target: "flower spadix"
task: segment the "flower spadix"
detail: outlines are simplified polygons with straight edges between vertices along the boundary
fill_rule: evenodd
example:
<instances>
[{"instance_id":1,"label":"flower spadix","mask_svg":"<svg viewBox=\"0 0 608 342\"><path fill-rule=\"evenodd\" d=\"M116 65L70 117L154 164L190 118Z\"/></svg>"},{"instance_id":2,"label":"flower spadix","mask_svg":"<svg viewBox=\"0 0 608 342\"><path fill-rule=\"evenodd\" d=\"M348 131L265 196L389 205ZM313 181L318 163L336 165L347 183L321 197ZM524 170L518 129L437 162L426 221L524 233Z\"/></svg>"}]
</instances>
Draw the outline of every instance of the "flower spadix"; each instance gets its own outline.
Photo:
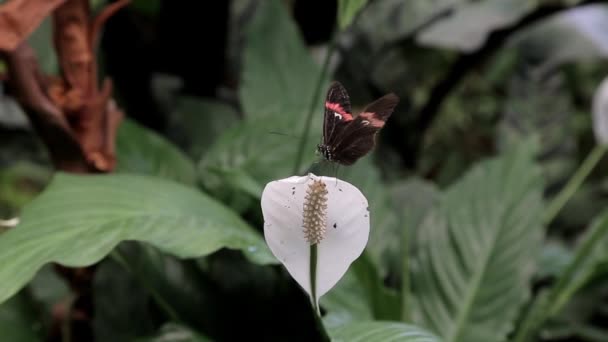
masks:
<instances>
[{"instance_id":1,"label":"flower spadix","mask_svg":"<svg viewBox=\"0 0 608 342\"><path fill-rule=\"evenodd\" d=\"M315 305L319 298L334 286L347 270L349 266L362 252L368 241L370 223L367 200L356 187L344 181L330 177L320 177L310 174L302 177L296 176L268 183L263 192L261 202L265 222L264 229L265 239L275 257L284 264L290 274L311 297ZM317 255L311 259L311 251Z\"/></svg>"}]
</instances>

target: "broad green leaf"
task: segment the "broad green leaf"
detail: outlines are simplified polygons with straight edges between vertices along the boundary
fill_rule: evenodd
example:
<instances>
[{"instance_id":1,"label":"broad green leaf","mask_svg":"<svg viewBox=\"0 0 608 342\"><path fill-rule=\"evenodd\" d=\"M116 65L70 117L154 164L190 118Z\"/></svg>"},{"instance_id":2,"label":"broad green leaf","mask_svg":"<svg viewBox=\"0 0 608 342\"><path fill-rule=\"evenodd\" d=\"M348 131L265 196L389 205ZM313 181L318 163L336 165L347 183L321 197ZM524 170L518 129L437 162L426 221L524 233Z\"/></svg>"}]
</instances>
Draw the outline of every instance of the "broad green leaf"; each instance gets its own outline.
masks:
<instances>
[{"instance_id":1,"label":"broad green leaf","mask_svg":"<svg viewBox=\"0 0 608 342\"><path fill-rule=\"evenodd\" d=\"M37 322L38 316L28 299L25 292L23 292L0 305L0 334L3 341L28 342L39 342L43 341L41 334L41 325Z\"/></svg>"},{"instance_id":2,"label":"broad green leaf","mask_svg":"<svg viewBox=\"0 0 608 342\"><path fill-rule=\"evenodd\" d=\"M207 187L213 186L206 177L210 170L216 174L225 174L224 181L214 182L215 186L224 186L231 174L238 173L241 178L235 185L244 187L244 191L249 192L256 187L251 184L250 179L259 183L258 189L271 180L284 178L292 175L299 143L302 137L304 124L313 101L312 97L320 75L320 69L314 62L305 47L294 23L281 2L276 0L259 2L256 15L247 29L247 37L240 94L241 103L246 116L245 120L224 132L214 144L200 162L201 178ZM315 157L315 146L320 140L323 110L321 98L314 101L318 109L313 119L305 150L303 165L311 164Z\"/></svg>"},{"instance_id":3,"label":"broad green leaf","mask_svg":"<svg viewBox=\"0 0 608 342\"><path fill-rule=\"evenodd\" d=\"M370 240L366 248L366 252L374 263L382 278L392 271L397 270L399 263L401 231L402 226L399 223L397 216L391 207L390 198L390 194L387 187L382 181L379 170L373 163L372 155L361 159L354 165L345 169L344 171L340 170L339 178L346 180L357 186L368 199L370 206L371 225Z\"/></svg>"},{"instance_id":4,"label":"broad green leaf","mask_svg":"<svg viewBox=\"0 0 608 342\"><path fill-rule=\"evenodd\" d=\"M212 340L184 326L174 323L166 323L160 330L158 334L154 337L142 338L137 339L133 342L211 342Z\"/></svg>"},{"instance_id":5,"label":"broad green leaf","mask_svg":"<svg viewBox=\"0 0 608 342\"><path fill-rule=\"evenodd\" d=\"M33 297L37 304L41 304L38 309L40 312L44 311L47 317L51 317L52 315L54 306L58 303L63 301L63 303L69 302L71 294L70 289L64 278L61 278L54 266L50 264L41 268L36 275L28 285L28 291Z\"/></svg>"},{"instance_id":6,"label":"broad green leaf","mask_svg":"<svg viewBox=\"0 0 608 342\"><path fill-rule=\"evenodd\" d=\"M16 100L12 97L4 95L0 97L0 127L14 129L29 130L31 126L25 113L21 107Z\"/></svg>"},{"instance_id":7,"label":"broad green leaf","mask_svg":"<svg viewBox=\"0 0 608 342\"><path fill-rule=\"evenodd\" d=\"M539 279L550 279L555 278L561 274L571 262L573 259L573 251L563 244L562 242L550 240L543 245L538 265L538 270L536 276Z\"/></svg>"},{"instance_id":8,"label":"broad green leaf","mask_svg":"<svg viewBox=\"0 0 608 342\"><path fill-rule=\"evenodd\" d=\"M260 236L233 212L206 195L176 183L148 176L132 175L76 176L61 173L56 175L50 186L37 198L23 209L21 224L0 235L0 259L5 260L0 266L0 302L4 301L30 280L40 267L49 262L56 262L69 266L83 266L95 263L106 255L122 240L138 240L147 242L166 252L182 258L204 256L223 248L240 249L251 260L260 263L271 263L275 261Z\"/></svg>"},{"instance_id":9,"label":"broad green leaf","mask_svg":"<svg viewBox=\"0 0 608 342\"><path fill-rule=\"evenodd\" d=\"M451 14L428 27L416 36L417 42L423 45L452 49L468 52L474 51L483 45L491 32L511 25L537 7L537 0L485 0L474 2L465 2Z\"/></svg>"},{"instance_id":10,"label":"broad green leaf","mask_svg":"<svg viewBox=\"0 0 608 342\"><path fill-rule=\"evenodd\" d=\"M369 44L371 48L369 51L350 51L359 55L363 53L374 52L386 46L385 44L401 39L406 39L412 35L418 28L435 18L459 5L464 0L438 0L416 1L390 0L384 0L380 1L371 1L365 8L365 14L358 17L355 25L358 33L365 37L366 44ZM371 57L367 56L364 61ZM384 55L387 51L382 51ZM414 51L408 51L409 54ZM375 67L383 67L379 65Z\"/></svg>"},{"instance_id":11,"label":"broad green leaf","mask_svg":"<svg viewBox=\"0 0 608 342\"><path fill-rule=\"evenodd\" d=\"M582 6L559 13L546 19L526 30L517 39L516 43L523 53L530 53L543 63L536 67L540 73L549 72L562 64L579 61L589 62L595 60L602 60L608 57L608 44L607 33L608 29L605 24L608 19L608 7L604 4ZM534 51L530 51L530 46L534 46Z\"/></svg>"},{"instance_id":12,"label":"broad green leaf","mask_svg":"<svg viewBox=\"0 0 608 342\"><path fill-rule=\"evenodd\" d=\"M197 160L201 158L224 131L236 124L239 120L239 115L235 108L225 103L214 100L190 96L180 96L175 103L171 104L171 112L168 119L169 123L168 133L172 141L174 141L184 148L188 155Z\"/></svg>"},{"instance_id":13,"label":"broad green leaf","mask_svg":"<svg viewBox=\"0 0 608 342\"><path fill-rule=\"evenodd\" d=\"M288 134L296 134L294 126L280 118L275 122L263 120L244 120L225 132L216 142L204 157L199 164L201 175L201 180L206 187L213 190L224 187L228 183L239 187L242 191L249 193L257 186L250 181L254 180L258 183L257 188L261 189L265 183L292 175L294 166L298 140L290 136L272 134L272 130ZM311 139L310 146L305 162L312 162L315 155L313 143L318 142ZM220 176L219 180L212 178ZM238 175L238 179L231 178Z\"/></svg>"},{"instance_id":14,"label":"broad green leaf","mask_svg":"<svg viewBox=\"0 0 608 342\"><path fill-rule=\"evenodd\" d=\"M392 200L392 205L402 225L401 229L409 229L409 239L411 245L414 246L418 228L428 212L432 210L436 205L440 196L440 192L434 184L419 178L412 177L404 181L393 183L390 187L390 192Z\"/></svg>"},{"instance_id":15,"label":"broad green leaf","mask_svg":"<svg viewBox=\"0 0 608 342\"><path fill-rule=\"evenodd\" d=\"M323 320L326 327L333 328L356 321L362 321L390 319L399 319L400 314L399 309L400 304L398 295L395 291L384 286L383 280L379 277L379 273L365 251L351 266L349 270L333 289L321 300L321 305L327 312Z\"/></svg>"},{"instance_id":16,"label":"broad green leaf","mask_svg":"<svg viewBox=\"0 0 608 342\"><path fill-rule=\"evenodd\" d=\"M19 211L24 205L32 200L44 187L51 177L51 170L29 162L19 162L10 166L0 169L0 219L6 219L17 216Z\"/></svg>"},{"instance_id":17,"label":"broad green leaf","mask_svg":"<svg viewBox=\"0 0 608 342\"><path fill-rule=\"evenodd\" d=\"M133 0L130 4L130 8L148 16L153 17L157 16L160 12L161 8L161 0Z\"/></svg>"},{"instance_id":18,"label":"broad green leaf","mask_svg":"<svg viewBox=\"0 0 608 342\"><path fill-rule=\"evenodd\" d=\"M441 196L437 209L431 212L422 223L412 269L412 278L414 298L417 302L416 321L435 332L447 341L486 342L503 341L511 331L519 311L529 295L529 285L541 245L543 204L542 199L543 184L539 169L532 160L536 149L529 141L521 144L501 157L479 163Z\"/></svg>"},{"instance_id":19,"label":"broad green leaf","mask_svg":"<svg viewBox=\"0 0 608 342\"><path fill-rule=\"evenodd\" d=\"M542 142L539 154L543 156L541 160L541 165L545 182L548 188L561 187L577 166L578 161L576 144L578 139L574 128L576 115L570 115L577 110L573 100L563 94L568 91L568 85L558 78L545 79L541 80L535 79L531 80L528 76L515 75L510 80L506 100L500 110L503 114L499 124L496 139L499 150L505 150L532 136L537 136Z\"/></svg>"},{"instance_id":20,"label":"broad green leaf","mask_svg":"<svg viewBox=\"0 0 608 342\"><path fill-rule=\"evenodd\" d=\"M306 48L296 25L286 10L285 4L277 0L269 0L258 3L255 17L246 29L246 43L244 51L244 63L241 78L240 98L245 114L249 117L260 119L264 118L266 124L272 127L272 119L286 117L294 124L303 122L303 114L310 107L314 90L321 70L314 62L309 52ZM322 116L322 103L319 101L319 115Z\"/></svg>"},{"instance_id":21,"label":"broad green leaf","mask_svg":"<svg viewBox=\"0 0 608 342\"><path fill-rule=\"evenodd\" d=\"M443 340L426 331L418 327L411 325L401 323L384 321L375 321L373 322L368 322L354 323L340 327L334 330L330 330L330 334L333 342L380 342L391 341L414 342L439 342Z\"/></svg>"},{"instance_id":22,"label":"broad green leaf","mask_svg":"<svg viewBox=\"0 0 608 342\"><path fill-rule=\"evenodd\" d=\"M320 305L327 312L323 318L324 326L329 329L334 328L356 321L369 321L373 320L373 316L372 307L366 290L358 280L353 267L351 267L344 276L333 289L320 299Z\"/></svg>"},{"instance_id":23,"label":"broad green leaf","mask_svg":"<svg viewBox=\"0 0 608 342\"><path fill-rule=\"evenodd\" d=\"M558 278L557 283L549 290L548 301L548 306L544 314L548 317L557 313L570 299L573 295L589 281L592 277L602 273L606 274L606 269L605 265L608 261L608 253L606 253L606 245L608 245L608 212L604 212L600 217L596 218L591 225L575 251L574 256L572 260L563 271Z\"/></svg>"},{"instance_id":24,"label":"broad green leaf","mask_svg":"<svg viewBox=\"0 0 608 342\"><path fill-rule=\"evenodd\" d=\"M342 30L350 25L355 18L358 13L366 4L368 0L338 0L338 20L339 28Z\"/></svg>"},{"instance_id":25,"label":"broad green leaf","mask_svg":"<svg viewBox=\"0 0 608 342\"><path fill-rule=\"evenodd\" d=\"M607 273L606 265L607 261L605 249L608 239L606 238L608 231L608 213L605 212L594 221L577 248L572 260L559 275L556 282L551 288L542 290L532 303L520 325L514 340L519 342L530 340L548 319L556 317L570 301L577 291L589 283L592 277Z\"/></svg>"},{"instance_id":26,"label":"broad green leaf","mask_svg":"<svg viewBox=\"0 0 608 342\"><path fill-rule=\"evenodd\" d=\"M194 184L196 179L195 167L193 161L189 159L186 155L175 146L164 138L156 133L128 120L124 120L120 125L117 136L117 172L123 172L140 173L172 179L187 184Z\"/></svg>"},{"instance_id":27,"label":"broad green leaf","mask_svg":"<svg viewBox=\"0 0 608 342\"><path fill-rule=\"evenodd\" d=\"M120 342L132 341L135 337L152 335L157 331L154 322L163 318L163 312L155 306L155 301L150 297L149 286L155 289L158 284L152 280L131 273L123 267L113 258L109 258L100 262L96 269L93 284L94 316L92 322L95 341L113 341ZM133 255L128 255L129 263L137 267L136 271L140 271L141 266ZM121 251L125 249L124 243L117 247L116 251ZM174 306L174 302L172 298L169 305Z\"/></svg>"},{"instance_id":28,"label":"broad green leaf","mask_svg":"<svg viewBox=\"0 0 608 342\"><path fill-rule=\"evenodd\" d=\"M392 289L385 287L383 280L374 264L365 252L353 263L352 267L358 282L365 290L370 305L372 309L373 315L376 320L397 320L400 316L400 303L397 293Z\"/></svg>"}]
</instances>

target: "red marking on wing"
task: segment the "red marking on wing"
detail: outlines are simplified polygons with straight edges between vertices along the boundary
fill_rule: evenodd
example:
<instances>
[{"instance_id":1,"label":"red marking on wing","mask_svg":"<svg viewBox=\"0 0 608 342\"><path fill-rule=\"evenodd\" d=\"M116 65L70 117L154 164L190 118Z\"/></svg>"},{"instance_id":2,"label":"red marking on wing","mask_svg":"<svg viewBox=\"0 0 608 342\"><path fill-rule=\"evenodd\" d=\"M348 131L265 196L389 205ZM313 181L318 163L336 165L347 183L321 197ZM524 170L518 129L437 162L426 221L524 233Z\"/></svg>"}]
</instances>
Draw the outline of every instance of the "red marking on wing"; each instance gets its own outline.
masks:
<instances>
[{"instance_id":1,"label":"red marking on wing","mask_svg":"<svg viewBox=\"0 0 608 342\"><path fill-rule=\"evenodd\" d=\"M358 116L365 120L369 121L370 125L374 127L381 128L385 125L385 121L380 119L376 118L375 113L369 112L363 112Z\"/></svg>"},{"instance_id":2,"label":"red marking on wing","mask_svg":"<svg viewBox=\"0 0 608 342\"><path fill-rule=\"evenodd\" d=\"M326 101L325 106L326 108L339 114L343 116L344 121L349 121L353 120L353 119L352 115L344 110L341 105L337 103L327 102Z\"/></svg>"}]
</instances>

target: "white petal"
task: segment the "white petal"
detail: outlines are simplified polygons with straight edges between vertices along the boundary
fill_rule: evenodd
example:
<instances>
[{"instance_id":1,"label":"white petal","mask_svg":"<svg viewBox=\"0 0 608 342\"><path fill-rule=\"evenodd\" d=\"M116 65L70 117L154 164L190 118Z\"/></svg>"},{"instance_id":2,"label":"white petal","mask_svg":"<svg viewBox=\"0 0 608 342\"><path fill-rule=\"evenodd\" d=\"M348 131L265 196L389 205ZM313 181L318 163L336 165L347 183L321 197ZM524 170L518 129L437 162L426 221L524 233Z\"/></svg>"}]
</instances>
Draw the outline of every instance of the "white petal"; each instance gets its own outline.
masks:
<instances>
[{"instance_id":1,"label":"white petal","mask_svg":"<svg viewBox=\"0 0 608 342\"><path fill-rule=\"evenodd\" d=\"M291 275L307 293L311 294L310 273L310 245L305 237L302 226L304 199L309 185L314 180L320 179L325 183L328 193L326 231L324 239L318 244L317 271L317 300L337 283L347 270L349 266L362 252L368 240L370 219L367 200L357 188L347 182L331 177L320 177L310 174L303 177L293 177L268 183L262 195L262 209L265 221L264 231L266 240L272 252L285 266Z\"/></svg>"},{"instance_id":2,"label":"white petal","mask_svg":"<svg viewBox=\"0 0 608 342\"><path fill-rule=\"evenodd\" d=\"M608 143L608 78L605 78L601 83L594 94L592 108L593 128L598 144L604 145Z\"/></svg>"}]
</instances>

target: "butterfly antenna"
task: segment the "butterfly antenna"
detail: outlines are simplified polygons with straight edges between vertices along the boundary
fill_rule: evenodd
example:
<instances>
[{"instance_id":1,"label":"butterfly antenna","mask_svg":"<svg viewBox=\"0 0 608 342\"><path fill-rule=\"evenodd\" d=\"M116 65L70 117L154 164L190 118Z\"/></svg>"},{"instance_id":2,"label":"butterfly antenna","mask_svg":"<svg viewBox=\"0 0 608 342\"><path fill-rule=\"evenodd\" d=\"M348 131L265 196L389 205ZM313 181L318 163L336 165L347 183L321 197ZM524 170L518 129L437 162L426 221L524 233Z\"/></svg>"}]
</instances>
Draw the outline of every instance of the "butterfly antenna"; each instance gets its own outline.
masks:
<instances>
[{"instance_id":1,"label":"butterfly antenna","mask_svg":"<svg viewBox=\"0 0 608 342\"><path fill-rule=\"evenodd\" d=\"M293 138L298 138L298 137L293 135L284 133L283 132L271 131L266 132L269 134L285 136Z\"/></svg>"}]
</instances>

